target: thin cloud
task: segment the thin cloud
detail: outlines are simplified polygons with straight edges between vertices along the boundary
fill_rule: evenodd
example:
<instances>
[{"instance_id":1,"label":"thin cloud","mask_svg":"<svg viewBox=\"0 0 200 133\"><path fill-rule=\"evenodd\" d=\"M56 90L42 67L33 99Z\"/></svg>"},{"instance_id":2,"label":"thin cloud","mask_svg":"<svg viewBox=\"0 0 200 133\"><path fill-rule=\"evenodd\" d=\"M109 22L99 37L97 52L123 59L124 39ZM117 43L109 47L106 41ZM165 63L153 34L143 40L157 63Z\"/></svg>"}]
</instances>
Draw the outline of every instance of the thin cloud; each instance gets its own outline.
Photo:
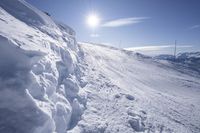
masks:
<instances>
[{"instance_id":1,"label":"thin cloud","mask_svg":"<svg viewBox=\"0 0 200 133\"><path fill-rule=\"evenodd\" d=\"M191 26L190 29L195 29L200 28L200 25L193 25L195 26Z\"/></svg>"},{"instance_id":2,"label":"thin cloud","mask_svg":"<svg viewBox=\"0 0 200 133\"><path fill-rule=\"evenodd\" d=\"M126 50L130 50L133 51L131 50L145 51L155 51L162 50L168 48L174 48L174 45L164 45L160 46L149 46L137 47L125 48ZM194 46L189 45L183 45L181 46L177 46L177 48L190 48Z\"/></svg>"},{"instance_id":3,"label":"thin cloud","mask_svg":"<svg viewBox=\"0 0 200 133\"><path fill-rule=\"evenodd\" d=\"M96 38L100 36L99 34L90 34L90 37Z\"/></svg>"},{"instance_id":4,"label":"thin cloud","mask_svg":"<svg viewBox=\"0 0 200 133\"><path fill-rule=\"evenodd\" d=\"M102 23L102 27L118 27L130 25L143 22L145 19L149 19L149 17L131 17L129 18L124 18L113 20L106 22L103 24Z\"/></svg>"}]
</instances>

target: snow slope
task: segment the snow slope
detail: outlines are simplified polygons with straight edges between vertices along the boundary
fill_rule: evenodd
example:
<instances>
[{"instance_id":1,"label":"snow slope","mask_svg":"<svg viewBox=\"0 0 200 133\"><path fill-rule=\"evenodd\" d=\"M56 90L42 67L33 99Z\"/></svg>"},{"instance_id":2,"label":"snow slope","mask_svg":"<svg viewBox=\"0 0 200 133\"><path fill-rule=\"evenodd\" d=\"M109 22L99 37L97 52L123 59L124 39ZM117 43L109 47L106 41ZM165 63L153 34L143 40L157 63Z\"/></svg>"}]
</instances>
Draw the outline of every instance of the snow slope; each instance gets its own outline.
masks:
<instances>
[{"instance_id":1,"label":"snow slope","mask_svg":"<svg viewBox=\"0 0 200 133\"><path fill-rule=\"evenodd\" d=\"M129 133L133 132L160 133L170 133L174 132L179 133L189 133L193 132L196 133L200 132L200 117L199 113L200 109L200 83L199 76L196 72L178 68L169 62L161 62L132 52L105 46L84 43L80 43L80 48L82 52L82 70L84 73L85 80L87 84L83 89L87 94L87 104L81 120L78 124L76 128L74 128L74 132L100 132L118 132Z\"/></svg>"},{"instance_id":2,"label":"snow slope","mask_svg":"<svg viewBox=\"0 0 200 133\"><path fill-rule=\"evenodd\" d=\"M73 30L67 26L60 26L64 24L56 24L51 18L22 0L1 0L0 5L0 133L51 133L55 132L59 133L63 133L72 128L76 125L84 108L82 101L80 100L83 95L79 91L79 80L75 72L79 71L77 64L77 57L78 49L75 38L75 34Z\"/></svg>"},{"instance_id":3,"label":"snow slope","mask_svg":"<svg viewBox=\"0 0 200 133\"><path fill-rule=\"evenodd\" d=\"M195 71L183 66L177 65L171 62L154 59L137 53L106 46L85 43L77 44L75 37L75 31L65 24L55 22L48 16L23 0L1 0L0 3L0 133L105 133L122 132L127 133L138 132L155 133L170 133L174 132L179 133L200 133L200 117L199 113L200 109L200 85L199 74Z\"/></svg>"}]
</instances>

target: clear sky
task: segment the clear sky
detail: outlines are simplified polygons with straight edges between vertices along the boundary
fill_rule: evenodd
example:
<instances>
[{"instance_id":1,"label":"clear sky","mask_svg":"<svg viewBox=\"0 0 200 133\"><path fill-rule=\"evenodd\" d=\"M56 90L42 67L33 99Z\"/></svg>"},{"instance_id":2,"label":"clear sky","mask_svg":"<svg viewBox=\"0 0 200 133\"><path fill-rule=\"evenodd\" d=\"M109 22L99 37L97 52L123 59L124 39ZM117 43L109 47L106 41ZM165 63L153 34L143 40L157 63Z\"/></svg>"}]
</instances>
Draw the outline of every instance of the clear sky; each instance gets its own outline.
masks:
<instances>
[{"instance_id":1,"label":"clear sky","mask_svg":"<svg viewBox=\"0 0 200 133\"><path fill-rule=\"evenodd\" d=\"M196 50L200 50L200 0L25 0L35 6L41 10L49 12L54 19L65 23L70 26L76 31L77 35L77 40L86 42L93 41L99 43L104 43L122 47L136 47L156 45L173 45L176 39L179 46L192 46L192 48ZM89 27L86 23L86 18L90 13L95 12L100 17L101 21L100 25L95 31ZM96 37L92 37L91 34L96 34Z\"/></svg>"}]
</instances>

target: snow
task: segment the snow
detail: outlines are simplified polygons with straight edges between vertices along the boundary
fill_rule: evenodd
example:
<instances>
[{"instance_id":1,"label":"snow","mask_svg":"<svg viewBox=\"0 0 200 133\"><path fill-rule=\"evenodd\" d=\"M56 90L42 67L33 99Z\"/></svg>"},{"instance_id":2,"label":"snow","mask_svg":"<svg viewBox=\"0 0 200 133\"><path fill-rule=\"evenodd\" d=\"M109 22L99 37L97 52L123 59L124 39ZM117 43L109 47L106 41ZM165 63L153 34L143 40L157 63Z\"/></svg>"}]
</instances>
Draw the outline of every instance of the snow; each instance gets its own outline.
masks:
<instances>
[{"instance_id":1,"label":"snow","mask_svg":"<svg viewBox=\"0 0 200 133\"><path fill-rule=\"evenodd\" d=\"M179 53L176 57L176 58L172 55L161 55L153 57L153 58L161 60L165 60L174 62L176 65L180 65L186 67L184 68L190 69L192 70L200 73L200 52L186 52L184 53Z\"/></svg>"},{"instance_id":2,"label":"snow","mask_svg":"<svg viewBox=\"0 0 200 133\"><path fill-rule=\"evenodd\" d=\"M177 66L169 62L164 62L151 58L147 58L132 52L106 46L83 43L81 43L80 48L84 54L82 62L85 80L88 84L83 88L87 93L87 101L86 108L76 128L74 128L74 132L123 132L127 133L132 132L165 132L169 133L173 132L182 133L192 132L196 133L200 131L199 127L200 123L199 109L200 109L199 103L200 85L199 75L194 71L179 70Z\"/></svg>"},{"instance_id":3,"label":"snow","mask_svg":"<svg viewBox=\"0 0 200 133\"><path fill-rule=\"evenodd\" d=\"M53 21L49 16L22 0L2 0L0 3L0 132L9 133L100 133L120 132L129 133L135 132L156 133L170 133L174 132L179 133L196 133L200 132L200 117L199 113L200 109L200 86L199 73L194 68L198 67L198 62L193 62L192 58L199 59L199 53L187 54L187 64L189 59L192 64L193 69L168 60L163 60L128 51L107 46L87 43L77 43L74 30L68 26L62 23Z\"/></svg>"},{"instance_id":4,"label":"snow","mask_svg":"<svg viewBox=\"0 0 200 133\"><path fill-rule=\"evenodd\" d=\"M78 49L75 38L75 34L71 28L67 26L60 27L60 25L56 24L51 18L22 0L10 1L12 0L2 0L0 3L0 56L0 89L0 132L13 133L13 132L28 133L26 132L35 133L50 133L52 132L63 133L72 128L78 121L84 107L79 100L79 83L75 71L77 69L77 55Z\"/></svg>"}]
</instances>

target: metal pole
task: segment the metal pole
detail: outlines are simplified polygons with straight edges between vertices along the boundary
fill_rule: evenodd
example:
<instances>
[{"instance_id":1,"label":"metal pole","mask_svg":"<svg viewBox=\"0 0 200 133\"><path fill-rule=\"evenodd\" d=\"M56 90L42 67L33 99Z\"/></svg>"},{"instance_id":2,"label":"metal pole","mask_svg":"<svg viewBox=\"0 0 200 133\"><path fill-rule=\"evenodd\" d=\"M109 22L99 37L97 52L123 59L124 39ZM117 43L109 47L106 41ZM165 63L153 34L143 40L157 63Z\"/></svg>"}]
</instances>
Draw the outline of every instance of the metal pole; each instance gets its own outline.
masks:
<instances>
[{"instance_id":1,"label":"metal pole","mask_svg":"<svg viewBox=\"0 0 200 133\"><path fill-rule=\"evenodd\" d=\"M120 39L119 46L119 50L121 47L121 41Z\"/></svg>"},{"instance_id":2,"label":"metal pole","mask_svg":"<svg viewBox=\"0 0 200 133\"><path fill-rule=\"evenodd\" d=\"M175 43L174 52L174 60L176 60L176 49L177 41L175 39Z\"/></svg>"}]
</instances>

